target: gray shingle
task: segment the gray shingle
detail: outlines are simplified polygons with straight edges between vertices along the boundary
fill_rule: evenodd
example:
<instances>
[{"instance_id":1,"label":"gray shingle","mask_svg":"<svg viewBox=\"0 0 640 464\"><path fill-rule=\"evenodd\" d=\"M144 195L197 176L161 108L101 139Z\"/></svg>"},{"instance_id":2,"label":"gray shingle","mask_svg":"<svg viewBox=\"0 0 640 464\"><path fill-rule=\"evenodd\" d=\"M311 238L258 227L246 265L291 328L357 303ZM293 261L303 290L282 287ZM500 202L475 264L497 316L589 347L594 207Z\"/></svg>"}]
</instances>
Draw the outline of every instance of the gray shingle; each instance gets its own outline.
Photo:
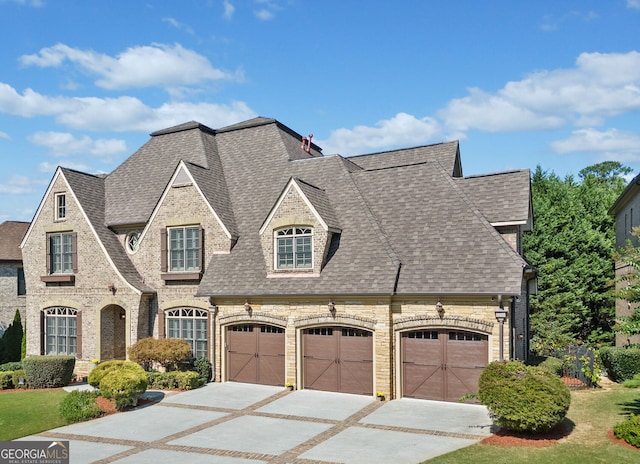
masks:
<instances>
[{"instance_id":1,"label":"gray shingle","mask_svg":"<svg viewBox=\"0 0 640 464\"><path fill-rule=\"evenodd\" d=\"M22 261L22 253L19 247L23 238L29 227L30 223L26 222L12 221L6 221L0 224L0 261Z\"/></svg>"}]
</instances>

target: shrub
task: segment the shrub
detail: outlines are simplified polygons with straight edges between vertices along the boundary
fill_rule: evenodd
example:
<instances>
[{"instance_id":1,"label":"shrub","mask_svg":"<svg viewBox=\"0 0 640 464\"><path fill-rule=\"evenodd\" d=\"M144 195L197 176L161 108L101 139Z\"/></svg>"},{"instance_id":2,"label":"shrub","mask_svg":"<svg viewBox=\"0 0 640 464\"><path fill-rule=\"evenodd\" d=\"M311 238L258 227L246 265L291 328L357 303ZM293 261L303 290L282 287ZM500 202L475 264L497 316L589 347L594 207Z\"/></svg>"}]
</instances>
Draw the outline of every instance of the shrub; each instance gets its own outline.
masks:
<instances>
[{"instance_id":1,"label":"shrub","mask_svg":"<svg viewBox=\"0 0 640 464\"><path fill-rule=\"evenodd\" d=\"M29 384L26 378L25 372L22 368L13 372L13 382L14 388L19 389L21 388L24 389L28 388ZM21 378L23 382L21 386L20 382Z\"/></svg>"},{"instance_id":2,"label":"shrub","mask_svg":"<svg viewBox=\"0 0 640 464\"><path fill-rule=\"evenodd\" d=\"M98 393L94 391L86 391L74 390L65 397L60 407L61 414L68 423L72 423L82 421L89 420L100 416L102 412L96 401Z\"/></svg>"},{"instance_id":3,"label":"shrub","mask_svg":"<svg viewBox=\"0 0 640 464\"><path fill-rule=\"evenodd\" d=\"M189 343L182 339L169 338L163 339L145 338L132 345L129 349L129 358L133 361L138 363L146 370L150 370L156 362L167 370L177 370L180 364L188 360L191 354L191 347Z\"/></svg>"},{"instance_id":4,"label":"shrub","mask_svg":"<svg viewBox=\"0 0 640 464\"><path fill-rule=\"evenodd\" d=\"M8 372L4 371L6 372L0 372L0 390L7 389L11 389L14 387L13 378L13 372Z\"/></svg>"},{"instance_id":5,"label":"shrub","mask_svg":"<svg viewBox=\"0 0 640 464\"><path fill-rule=\"evenodd\" d=\"M549 431L565 417L570 404L570 391L561 378L544 368L525 365L519 361L502 362L492 362L487 366L480 377L478 398L482 404L486 405L493 419L495 424L508 430L538 433Z\"/></svg>"},{"instance_id":6,"label":"shrub","mask_svg":"<svg viewBox=\"0 0 640 464\"><path fill-rule=\"evenodd\" d=\"M616 382L622 382L625 380L633 378L635 374L640 373L640 348L634 347L604 347L599 350L600 359L610 379Z\"/></svg>"},{"instance_id":7,"label":"shrub","mask_svg":"<svg viewBox=\"0 0 640 464\"><path fill-rule=\"evenodd\" d=\"M0 343L2 346L2 353L0 353L0 363L9 362L19 362L21 359L21 354L23 334L23 329L21 321L21 316L19 310L16 310L12 324L7 328L0 338Z\"/></svg>"},{"instance_id":8,"label":"shrub","mask_svg":"<svg viewBox=\"0 0 640 464\"><path fill-rule=\"evenodd\" d=\"M564 364L563 360L556 357L550 356L540 363L539 367L543 368L559 376L562 376L564 371Z\"/></svg>"},{"instance_id":9,"label":"shrub","mask_svg":"<svg viewBox=\"0 0 640 464\"><path fill-rule=\"evenodd\" d=\"M140 367L133 363L123 360L110 360L99 364L91 370L87 380L89 384L95 388L99 388L101 380L106 374L112 370L119 369L136 368L129 365L133 364L138 367Z\"/></svg>"},{"instance_id":10,"label":"shrub","mask_svg":"<svg viewBox=\"0 0 640 464\"><path fill-rule=\"evenodd\" d=\"M9 362L4 364L0 365L0 372L14 371L22 369L22 363L20 362Z\"/></svg>"},{"instance_id":11,"label":"shrub","mask_svg":"<svg viewBox=\"0 0 640 464\"><path fill-rule=\"evenodd\" d=\"M632 446L640 448L640 415L634 415L633 412L627 420L614 426L614 434L616 438L623 439Z\"/></svg>"},{"instance_id":12,"label":"shrub","mask_svg":"<svg viewBox=\"0 0 640 464\"><path fill-rule=\"evenodd\" d=\"M75 365L75 356L32 356L24 359L23 366L25 377L31 388L52 388L65 386L70 383Z\"/></svg>"},{"instance_id":13,"label":"shrub","mask_svg":"<svg viewBox=\"0 0 640 464\"><path fill-rule=\"evenodd\" d=\"M638 374L637 374L631 379L626 380L623 382L623 386L627 388L636 388L640 387L640 373Z\"/></svg>"},{"instance_id":14,"label":"shrub","mask_svg":"<svg viewBox=\"0 0 640 464\"><path fill-rule=\"evenodd\" d=\"M100 395L106 398L114 399L118 410L121 410L128 406L137 406L138 398L147 390L148 382L145 371L138 365L133 363L139 370L124 368L112 369L104 375L100 382Z\"/></svg>"},{"instance_id":15,"label":"shrub","mask_svg":"<svg viewBox=\"0 0 640 464\"><path fill-rule=\"evenodd\" d=\"M147 376L149 383L149 388L160 389L171 389L190 390L198 387L202 385L201 377L199 373L192 371L170 371L168 372L147 372Z\"/></svg>"},{"instance_id":16,"label":"shrub","mask_svg":"<svg viewBox=\"0 0 640 464\"><path fill-rule=\"evenodd\" d=\"M193 363L193 370L199 373L201 381L203 385L207 383L211 380L212 372L212 365L208 358L204 357L200 357L195 359Z\"/></svg>"}]
</instances>

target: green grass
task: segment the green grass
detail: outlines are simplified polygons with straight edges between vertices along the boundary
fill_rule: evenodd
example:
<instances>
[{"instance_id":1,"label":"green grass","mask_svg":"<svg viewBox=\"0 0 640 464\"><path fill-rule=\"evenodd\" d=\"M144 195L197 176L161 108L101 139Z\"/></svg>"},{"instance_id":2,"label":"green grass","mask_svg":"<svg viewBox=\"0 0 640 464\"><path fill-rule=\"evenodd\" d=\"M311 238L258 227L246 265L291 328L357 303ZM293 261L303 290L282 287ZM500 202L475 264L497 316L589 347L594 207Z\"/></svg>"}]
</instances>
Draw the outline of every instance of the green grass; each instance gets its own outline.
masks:
<instances>
[{"instance_id":1,"label":"green grass","mask_svg":"<svg viewBox=\"0 0 640 464\"><path fill-rule=\"evenodd\" d=\"M607 438L607 432L613 429L615 424L624 420L630 412L640 415L640 391L636 389L628 389L616 384L600 389L572 391L572 402L566 419L574 426L571 433L556 444L548 447L514 447L478 444L426 461L430 464L436 463L477 464L537 463L547 462L556 464L573 463L607 463L638 462L640 458L640 450L633 450L614 443Z\"/></svg>"},{"instance_id":2,"label":"green grass","mask_svg":"<svg viewBox=\"0 0 640 464\"><path fill-rule=\"evenodd\" d=\"M60 412L60 406L67 393L61 389L29 391L4 393L0 394L0 440L6 441L34 434L61 426L67 425Z\"/></svg>"}]
</instances>

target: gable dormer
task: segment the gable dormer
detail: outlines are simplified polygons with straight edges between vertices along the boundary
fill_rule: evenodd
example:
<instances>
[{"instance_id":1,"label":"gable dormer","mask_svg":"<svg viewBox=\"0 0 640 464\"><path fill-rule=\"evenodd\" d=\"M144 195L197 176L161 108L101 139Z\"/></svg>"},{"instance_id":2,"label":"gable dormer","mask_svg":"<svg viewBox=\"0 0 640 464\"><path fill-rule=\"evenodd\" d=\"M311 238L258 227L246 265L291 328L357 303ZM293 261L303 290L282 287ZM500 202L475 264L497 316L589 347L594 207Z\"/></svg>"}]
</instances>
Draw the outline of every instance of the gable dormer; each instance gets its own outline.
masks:
<instances>
[{"instance_id":1,"label":"gable dormer","mask_svg":"<svg viewBox=\"0 0 640 464\"><path fill-rule=\"evenodd\" d=\"M333 235L341 232L338 221L325 191L299 179L291 178L270 211L259 232L268 276L318 276L324 264Z\"/></svg>"}]
</instances>

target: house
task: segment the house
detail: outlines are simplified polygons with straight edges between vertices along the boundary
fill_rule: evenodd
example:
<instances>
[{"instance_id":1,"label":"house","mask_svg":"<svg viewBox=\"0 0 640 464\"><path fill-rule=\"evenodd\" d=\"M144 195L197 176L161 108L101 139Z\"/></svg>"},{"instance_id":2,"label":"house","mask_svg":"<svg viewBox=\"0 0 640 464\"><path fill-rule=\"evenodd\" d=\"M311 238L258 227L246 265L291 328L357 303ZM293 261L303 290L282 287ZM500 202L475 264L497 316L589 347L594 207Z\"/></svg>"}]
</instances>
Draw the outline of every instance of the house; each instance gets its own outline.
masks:
<instances>
[{"instance_id":1,"label":"house","mask_svg":"<svg viewBox=\"0 0 640 464\"><path fill-rule=\"evenodd\" d=\"M28 287L28 354L75 353L80 374L89 369L90 359L125 358L128 346L147 336L186 338L196 355L212 359L216 381L235 381L364 394L454 400L477 389L478 376L487 362L504 357L528 357L528 298L535 285L535 271L521 256L521 235L533 226L529 170L463 178L458 141L352 157L324 156L317 145L276 120L260 117L215 130L194 121L152 133L149 141L107 176L96 176L63 168L57 169L22 244Z\"/></svg>"},{"instance_id":2,"label":"house","mask_svg":"<svg viewBox=\"0 0 640 464\"><path fill-rule=\"evenodd\" d=\"M626 247L628 243L638 248L639 242L638 237L632 235L633 228L640 226L640 174L629 183L625 189L616 200L609 210L609 214L613 215L615 219L616 250ZM638 305L617 298L616 303L616 319L632 315ZM640 343L640 335L629 336L618 333L615 340L616 346ZM616 279L628 273L633 271L632 267L616 261L615 266L615 273ZM624 283L618 281L615 286L618 288ZM634 208L636 213L634 219Z\"/></svg>"},{"instance_id":3,"label":"house","mask_svg":"<svg viewBox=\"0 0 640 464\"><path fill-rule=\"evenodd\" d=\"M16 309L20 310L21 320L25 319L26 297L26 289L21 250L19 246L30 223L15 221L6 221L0 224L0 336L13 322L15 315Z\"/></svg>"}]
</instances>

